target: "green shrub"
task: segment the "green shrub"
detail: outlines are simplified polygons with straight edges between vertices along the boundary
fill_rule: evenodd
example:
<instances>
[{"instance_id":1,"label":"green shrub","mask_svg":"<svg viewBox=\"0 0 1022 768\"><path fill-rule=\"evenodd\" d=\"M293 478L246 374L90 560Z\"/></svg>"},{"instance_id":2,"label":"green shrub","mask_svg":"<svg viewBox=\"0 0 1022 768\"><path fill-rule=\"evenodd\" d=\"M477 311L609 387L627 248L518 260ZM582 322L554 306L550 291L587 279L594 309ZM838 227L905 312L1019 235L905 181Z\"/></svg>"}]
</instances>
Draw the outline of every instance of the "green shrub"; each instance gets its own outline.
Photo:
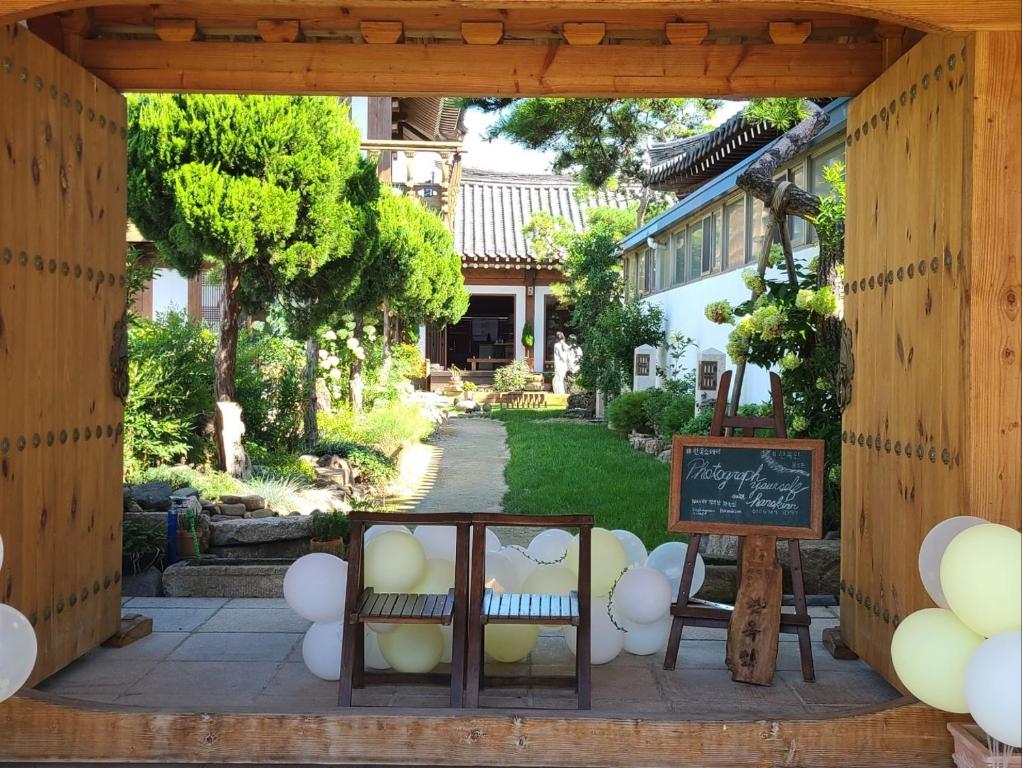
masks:
<instances>
[{"instance_id":1,"label":"green shrub","mask_svg":"<svg viewBox=\"0 0 1022 768\"><path fill-rule=\"evenodd\" d=\"M248 439L273 451L298 449L302 440L304 399L303 390L305 358L303 345L289 339L278 337L265 330L250 330L242 332L239 338L237 372L236 376L237 398L241 406Z\"/></svg>"},{"instance_id":2,"label":"green shrub","mask_svg":"<svg viewBox=\"0 0 1022 768\"><path fill-rule=\"evenodd\" d=\"M411 402L394 401L380 404L364 416L362 427L362 441L391 456L404 446L426 439L433 432L434 424L419 405Z\"/></svg>"},{"instance_id":3,"label":"green shrub","mask_svg":"<svg viewBox=\"0 0 1022 768\"><path fill-rule=\"evenodd\" d=\"M712 423L713 411L712 407L704 407L689 420L681 429L680 434L691 435L709 435L710 430Z\"/></svg>"},{"instance_id":4,"label":"green shrub","mask_svg":"<svg viewBox=\"0 0 1022 768\"><path fill-rule=\"evenodd\" d=\"M312 453L318 455L337 455L348 460L360 470L366 482L376 487L381 487L397 475L397 467L393 459L372 447L342 440L326 439L316 444L312 449Z\"/></svg>"},{"instance_id":5,"label":"green shrub","mask_svg":"<svg viewBox=\"0 0 1022 768\"><path fill-rule=\"evenodd\" d=\"M268 450L257 444L246 442L245 448L248 455L253 464L253 472L262 477L286 479L291 478L298 478L313 482L316 478L316 474L311 466L294 453L286 451L274 451Z\"/></svg>"},{"instance_id":6,"label":"green shrub","mask_svg":"<svg viewBox=\"0 0 1022 768\"><path fill-rule=\"evenodd\" d=\"M521 391L525 386L532 372L525 361L516 361L496 370L494 374L494 389L499 392L506 392Z\"/></svg>"},{"instance_id":7,"label":"green shrub","mask_svg":"<svg viewBox=\"0 0 1022 768\"><path fill-rule=\"evenodd\" d=\"M312 515L312 524L313 538L323 541L330 541L338 539L348 539L350 531L350 522L347 515L338 511Z\"/></svg>"},{"instance_id":8,"label":"green shrub","mask_svg":"<svg viewBox=\"0 0 1022 768\"><path fill-rule=\"evenodd\" d=\"M645 404L653 390L647 390L638 392L627 392L619 395L611 401L608 407L608 418L611 425L614 430L624 434L633 432L646 433L652 432L652 427L645 409Z\"/></svg>"},{"instance_id":9,"label":"green shrub","mask_svg":"<svg viewBox=\"0 0 1022 768\"><path fill-rule=\"evenodd\" d=\"M688 394L679 394L666 389L648 390L648 395L643 405L644 411L648 422L657 436L666 437L680 433L684 427L693 418L695 407L694 395Z\"/></svg>"},{"instance_id":10,"label":"green shrub","mask_svg":"<svg viewBox=\"0 0 1022 768\"><path fill-rule=\"evenodd\" d=\"M129 482L148 482L161 481L169 483L174 488L192 487L198 490L203 498L216 499L223 495L232 494L245 494L246 486L240 481L223 472L211 470L202 470L183 465L174 466L158 466L145 468L136 475L129 478Z\"/></svg>"}]
</instances>

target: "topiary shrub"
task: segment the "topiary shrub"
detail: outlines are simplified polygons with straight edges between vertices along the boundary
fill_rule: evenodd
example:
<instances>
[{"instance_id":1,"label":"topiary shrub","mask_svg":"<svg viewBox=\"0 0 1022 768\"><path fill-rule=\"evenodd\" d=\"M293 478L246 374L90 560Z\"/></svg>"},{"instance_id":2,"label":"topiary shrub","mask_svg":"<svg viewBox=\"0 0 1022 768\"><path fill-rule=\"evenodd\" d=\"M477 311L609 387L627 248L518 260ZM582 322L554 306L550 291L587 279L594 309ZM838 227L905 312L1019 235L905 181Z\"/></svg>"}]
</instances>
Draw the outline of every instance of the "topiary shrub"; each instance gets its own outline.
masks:
<instances>
[{"instance_id":1,"label":"topiary shrub","mask_svg":"<svg viewBox=\"0 0 1022 768\"><path fill-rule=\"evenodd\" d=\"M532 373L525 361L516 361L499 369L494 372L494 389L499 392L513 392L523 390L528 382Z\"/></svg>"},{"instance_id":2,"label":"topiary shrub","mask_svg":"<svg viewBox=\"0 0 1022 768\"><path fill-rule=\"evenodd\" d=\"M636 432L649 434L653 430L645 408L645 404L654 390L644 390L646 391L624 393L616 397L608 406L608 417L611 428L620 433L625 434Z\"/></svg>"},{"instance_id":3,"label":"topiary shrub","mask_svg":"<svg viewBox=\"0 0 1022 768\"><path fill-rule=\"evenodd\" d=\"M693 418L695 410L695 403L694 396L689 393L680 394L664 389L650 390L644 405L644 409L649 423L656 434L661 437L669 437L675 434L681 433L685 425Z\"/></svg>"}]
</instances>

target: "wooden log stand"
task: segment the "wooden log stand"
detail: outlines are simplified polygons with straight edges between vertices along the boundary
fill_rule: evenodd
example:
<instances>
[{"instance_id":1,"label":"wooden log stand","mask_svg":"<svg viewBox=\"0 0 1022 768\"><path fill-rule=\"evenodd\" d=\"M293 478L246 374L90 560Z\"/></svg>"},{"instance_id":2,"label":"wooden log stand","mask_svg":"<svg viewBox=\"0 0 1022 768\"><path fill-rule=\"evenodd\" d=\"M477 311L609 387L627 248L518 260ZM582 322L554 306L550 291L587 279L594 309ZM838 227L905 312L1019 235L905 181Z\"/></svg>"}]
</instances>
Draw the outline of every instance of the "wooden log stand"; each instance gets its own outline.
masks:
<instances>
[{"instance_id":1,"label":"wooden log stand","mask_svg":"<svg viewBox=\"0 0 1022 768\"><path fill-rule=\"evenodd\" d=\"M703 533L724 533L728 527L708 524L702 534L691 531L677 599L670 609L673 619L665 656L664 669L675 670L684 626L728 628L726 663L736 681L770 686L775 671L779 634L797 634L803 677L807 682L816 681L809 630L811 622L807 607L798 538L788 538L790 568L795 608L794 613L782 612L782 570L776 556L776 539L796 535L779 527L749 528L756 533L738 533L738 589L735 607L693 599L691 593L697 553ZM727 371L721 375L710 435L722 437L736 437L735 432L741 429L743 441L754 436L755 430L772 430L776 438L787 438L779 376L770 373L773 414L768 417L746 417L725 415L733 372ZM672 477L671 524L680 504L679 488L681 463L680 449L676 444ZM813 526L818 539L820 526L820 509L814 503Z\"/></svg>"}]
</instances>

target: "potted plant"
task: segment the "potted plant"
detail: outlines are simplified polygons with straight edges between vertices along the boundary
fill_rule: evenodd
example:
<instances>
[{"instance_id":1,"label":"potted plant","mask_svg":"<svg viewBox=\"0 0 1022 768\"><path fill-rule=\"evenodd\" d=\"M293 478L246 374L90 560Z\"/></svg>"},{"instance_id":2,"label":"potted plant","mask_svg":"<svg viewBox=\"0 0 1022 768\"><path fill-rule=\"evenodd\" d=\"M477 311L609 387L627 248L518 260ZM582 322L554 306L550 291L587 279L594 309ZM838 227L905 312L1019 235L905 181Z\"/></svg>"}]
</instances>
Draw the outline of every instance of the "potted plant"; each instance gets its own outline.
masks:
<instances>
[{"instance_id":1,"label":"potted plant","mask_svg":"<svg viewBox=\"0 0 1022 768\"><path fill-rule=\"evenodd\" d=\"M312 519L312 525L313 535L310 541L310 552L321 552L343 557L347 540L350 530L350 521L345 513L338 511L332 511L314 515Z\"/></svg>"},{"instance_id":2,"label":"potted plant","mask_svg":"<svg viewBox=\"0 0 1022 768\"><path fill-rule=\"evenodd\" d=\"M190 559L199 560L208 547L208 536L203 532L199 530L197 515L194 510L190 509L178 514L177 537L177 559Z\"/></svg>"},{"instance_id":3,"label":"potted plant","mask_svg":"<svg viewBox=\"0 0 1022 768\"><path fill-rule=\"evenodd\" d=\"M470 400L474 400L475 393L478 388L477 384L471 381L463 382L463 395L465 399Z\"/></svg>"},{"instance_id":4,"label":"potted plant","mask_svg":"<svg viewBox=\"0 0 1022 768\"><path fill-rule=\"evenodd\" d=\"M529 349L533 348L535 341L534 331L531 322L526 321L523 326L521 339L523 347Z\"/></svg>"},{"instance_id":5,"label":"potted plant","mask_svg":"<svg viewBox=\"0 0 1022 768\"><path fill-rule=\"evenodd\" d=\"M145 520L135 519L126 519L123 524L122 557L122 572L126 575L135 575L143 572L157 563L165 551L167 539L166 532L160 525Z\"/></svg>"},{"instance_id":6,"label":"potted plant","mask_svg":"<svg viewBox=\"0 0 1022 768\"><path fill-rule=\"evenodd\" d=\"M446 394L456 396L462 392L464 387L462 375L463 372L457 366L451 365L448 370L451 376L450 382L447 386L447 390Z\"/></svg>"}]
</instances>

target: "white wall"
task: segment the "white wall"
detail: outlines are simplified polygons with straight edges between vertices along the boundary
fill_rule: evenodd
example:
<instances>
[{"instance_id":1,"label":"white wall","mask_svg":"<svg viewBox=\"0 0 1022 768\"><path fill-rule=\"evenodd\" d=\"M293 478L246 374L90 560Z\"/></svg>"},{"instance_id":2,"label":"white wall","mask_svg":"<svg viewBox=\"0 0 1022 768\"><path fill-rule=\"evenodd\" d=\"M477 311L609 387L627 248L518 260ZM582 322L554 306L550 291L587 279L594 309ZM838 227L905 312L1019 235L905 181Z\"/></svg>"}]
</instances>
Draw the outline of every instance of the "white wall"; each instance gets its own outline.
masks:
<instances>
[{"instance_id":1,"label":"white wall","mask_svg":"<svg viewBox=\"0 0 1022 768\"><path fill-rule=\"evenodd\" d=\"M546 335L545 331L546 319L546 297L554 292L550 286L536 286L534 297L534 317L533 321L534 339L534 371L540 374L544 371Z\"/></svg>"},{"instance_id":2,"label":"white wall","mask_svg":"<svg viewBox=\"0 0 1022 768\"><path fill-rule=\"evenodd\" d=\"M736 304L749 300L750 294L742 279L743 269L735 269L654 294L643 299L644 303L658 305L664 310L666 335L670 337L675 331L695 339L695 347L702 349L713 347L726 352L728 337L733 326L715 324L706 319L704 312L705 306L713 301L724 300ZM768 369L750 365L746 367L741 399L741 403L758 403L767 400L770 394ZM688 370L695 370L699 350L691 347L680 362ZM799 249L795 254L797 261L807 261L817 254L817 246ZM771 269L766 276L773 279L783 279L782 271ZM725 371L735 368L734 361L727 357Z\"/></svg>"},{"instance_id":3,"label":"white wall","mask_svg":"<svg viewBox=\"0 0 1022 768\"><path fill-rule=\"evenodd\" d=\"M187 312L188 306L188 282L184 277L174 270L168 269L158 269L154 274L152 284L153 306L153 317L170 311L181 312Z\"/></svg>"}]
</instances>

